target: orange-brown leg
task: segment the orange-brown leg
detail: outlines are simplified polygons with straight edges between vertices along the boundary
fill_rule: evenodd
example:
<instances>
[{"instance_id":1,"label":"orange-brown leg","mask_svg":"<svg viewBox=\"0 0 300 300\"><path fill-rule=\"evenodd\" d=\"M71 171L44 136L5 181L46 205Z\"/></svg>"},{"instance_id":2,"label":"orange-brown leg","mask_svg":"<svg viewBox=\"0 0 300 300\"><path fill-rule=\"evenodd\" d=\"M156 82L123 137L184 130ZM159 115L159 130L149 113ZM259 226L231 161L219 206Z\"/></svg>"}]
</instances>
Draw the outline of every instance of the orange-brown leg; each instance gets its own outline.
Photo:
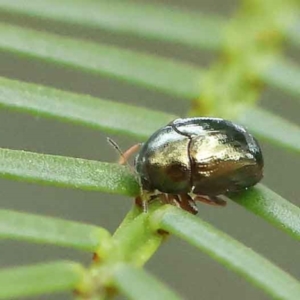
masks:
<instances>
[{"instance_id":1,"label":"orange-brown leg","mask_svg":"<svg viewBox=\"0 0 300 300\"><path fill-rule=\"evenodd\" d=\"M174 205L175 206L180 207L180 203L179 202L174 196L175 195L167 194L166 194L162 193L164 194L153 195L147 202L148 205L158 199L159 200L163 203L168 204ZM140 195L135 198L135 204L141 208L145 207L144 206L143 201Z\"/></svg>"},{"instance_id":2,"label":"orange-brown leg","mask_svg":"<svg viewBox=\"0 0 300 300\"><path fill-rule=\"evenodd\" d=\"M123 153L122 153L118 162L118 163L122 165L126 163L130 157L140 149L141 145L140 143L138 144L136 144L131 147Z\"/></svg>"},{"instance_id":3,"label":"orange-brown leg","mask_svg":"<svg viewBox=\"0 0 300 300\"><path fill-rule=\"evenodd\" d=\"M191 196L187 194L180 194L175 196L179 199L180 207L185 210L193 214L197 214L198 213L198 209L195 202Z\"/></svg>"},{"instance_id":4,"label":"orange-brown leg","mask_svg":"<svg viewBox=\"0 0 300 300\"><path fill-rule=\"evenodd\" d=\"M135 199L135 203L138 207L143 208L143 202L141 197L139 196L138 195Z\"/></svg>"},{"instance_id":5,"label":"orange-brown leg","mask_svg":"<svg viewBox=\"0 0 300 300\"><path fill-rule=\"evenodd\" d=\"M178 199L175 198L174 195L168 194L160 194L159 196L160 200L164 203L173 205L179 207L180 207L180 203L179 203Z\"/></svg>"},{"instance_id":6,"label":"orange-brown leg","mask_svg":"<svg viewBox=\"0 0 300 300\"><path fill-rule=\"evenodd\" d=\"M224 200L223 200L216 196L203 196L197 195L192 198L196 201L200 201L200 202L215 206L226 206L227 202Z\"/></svg>"},{"instance_id":7,"label":"orange-brown leg","mask_svg":"<svg viewBox=\"0 0 300 300\"><path fill-rule=\"evenodd\" d=\"M159 195L159 197L162 202L168 204L170 204L177 207L185 210L193 214L197 214L198 210L196 205L193 199L187 194L176 195L170 194L163 194Z\"/></svg>"}]
</instances>

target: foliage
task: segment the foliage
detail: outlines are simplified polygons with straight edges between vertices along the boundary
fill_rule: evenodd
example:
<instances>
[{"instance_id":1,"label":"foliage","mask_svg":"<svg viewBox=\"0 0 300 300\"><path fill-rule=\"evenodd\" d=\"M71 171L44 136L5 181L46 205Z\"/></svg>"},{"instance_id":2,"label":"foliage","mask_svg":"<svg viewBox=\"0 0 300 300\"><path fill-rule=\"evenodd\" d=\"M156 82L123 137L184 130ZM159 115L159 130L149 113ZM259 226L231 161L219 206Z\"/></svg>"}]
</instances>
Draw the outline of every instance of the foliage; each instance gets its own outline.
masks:
<instances>
[{"instance_id":1,"label":"foliage","mask_svg":"<svg viewBox=\"0 0 300 300\"><path fill-rule=\"evenodd\" d=\"M298 100L300 93L300 67L280 54L284 40L296 47L300 45L299 27L300 21L299 4L293 1L275 0L245 0L231 21L215 16L180 10L166 6L138 4L122 1L117 2L72 0L39 1L0 0L0 12L9 22L0 24L0 49L3 53L22 58L31 62L41 62L97 76L110 78L157 91L175 97L175 101L190 101L190 115L216 115L235 120L249 127L256 135L298 155L300 151L300 127L258 106L257 99L265 86L273 86L290 94ZM0 299L71 290L75 291L80 299L103 299L112 297L119 292L131 299L182 299L178 295L141 268L155 252L167 234L174 234L204 252L220 263L239 274L276 299L299 299L300 283L290 275L260 255L211 225L175 207L154 202L146 215L135 206L128 213L118 229L112 236L103 228L97 226L0 209L0 237L74 248L94 253L95 259L90 267L86 268L75 262L58 261L45 264L0 270ZM156 129L174 119L175 115L149 109L54 89L49 87L0 77L0 108L86 126L109 133L115 133L144 140ZM139 195L139 188L136 178L128 168L110 163L6 149L0 149L0 176L9 179L72 188L133 196ZM103 31L173 44L179 43L186 47L200 50L204 49L218 53L219 57L211 67L205 70L187 63L109 45L87 41L11 24L14 17L24 17L28 22L39 21ZM264 186L260 185L241 194L230 198L296 239L300 240L300 209Z\"/></svg>"}]
</instances>

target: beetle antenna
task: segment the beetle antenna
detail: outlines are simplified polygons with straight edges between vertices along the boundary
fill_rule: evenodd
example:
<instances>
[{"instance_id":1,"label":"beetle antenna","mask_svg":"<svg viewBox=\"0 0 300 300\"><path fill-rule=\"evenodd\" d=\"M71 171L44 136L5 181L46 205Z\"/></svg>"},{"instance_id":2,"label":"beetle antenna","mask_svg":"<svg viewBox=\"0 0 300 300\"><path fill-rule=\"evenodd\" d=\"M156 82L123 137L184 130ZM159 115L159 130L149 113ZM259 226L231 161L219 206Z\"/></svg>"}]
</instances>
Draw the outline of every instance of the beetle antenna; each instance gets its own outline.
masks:
<instances>
[{"instance_id":1,"label":"beetle antenna","mask_svg":"<svg viewBox=\"0 0 300 300\"><path fill-rule=\"evenodd\" d=\"M116 150L121 157L122 158L122 162L126 163L132 170L132 166L130 165L123 152L117 143L109 137L107 137L107 140L110 145Z\"/></svg>"},{"instance_id":2,"label":"beetle antenna","mask_svg":"<svg viewBox=\"0 0 300 300\"><path fill-rule=\"evenodd\" d=\"M126 163L137 180L140 188L141 203L143 211L144 213L148 212L148 202L147 197L144 192L142 188L141 179L138 173L134 167L133 169L133 166L129 164L128 159L129 156L140 148L141 144L137 144L132 147L124 153L116 142L111 139L112 138L107 137L107 140L110 145L118 152L121 157L120 164L122 164Z\"/></svg>"},{"instance_id":3,"label":"beetle antenna","mask_svg":"<svg viewBox=\"0 0 300 300\"><path fill-rule=\"evenodd\" d=\"M127 157L124 154L124 153L119 146L115 141L108 137L107 136L107 140L110 145L116 150L121 157L120 164L122 164L126 163L126 164L130 169L134 176L138 179L140 185L140 181L139 176L137 172L128 161Z\"/></svg>"},{"instance_id":4,"label":"beetle antenna","mask_svg":"<svg viewBox=\"0 0 300 300\"><path fill-rule=\"evenodd\" d=\"M118 144L109 137L107 137L107 141L118 153L124 160L125 161L126 161L122 150L121 149Z\"/></svg>"}]
</instances>

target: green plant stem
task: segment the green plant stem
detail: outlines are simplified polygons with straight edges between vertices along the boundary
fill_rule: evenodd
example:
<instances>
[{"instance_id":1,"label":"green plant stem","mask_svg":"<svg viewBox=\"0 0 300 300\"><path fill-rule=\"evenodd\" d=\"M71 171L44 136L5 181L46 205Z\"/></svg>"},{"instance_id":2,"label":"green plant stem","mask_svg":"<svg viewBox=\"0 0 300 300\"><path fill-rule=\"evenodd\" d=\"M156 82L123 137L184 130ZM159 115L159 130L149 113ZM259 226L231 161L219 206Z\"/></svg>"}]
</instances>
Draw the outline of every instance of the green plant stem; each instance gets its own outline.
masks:
<instances>
[{"instance_id":1,"label":"green plant stem","mask_svg":"<svg viewBox=\"0 0 300 300\"><path fill-rule=\"evenodd\" d=\"M130 265L122 264L118 264L114 269L114 273L113 277L114 281L114 285L125 295L130 299L135 300L177 300L181 299L176 293L172 291L167 288L160 282L150 275L145 271L139 268L134 267Z\"/></svg>"},{"instance_id":2,"label":"green plant stem","mask_svg":"<svg viewBox=\"0 0 300 300\"><path fill-rule=\"evenodd\" d=\"M115 287L119 292L123 292L126 295L132 297L129 299L160 299L159 293L169 297L174 296L168 289L161 284L156 287L156 280L145 273L141 268L152 256L156 251L163 239L163 235L153 231L148 222L149 217L154 210L162 205L159 203L154 203L149 209L148 213L143 213L140 207L134 206L129 212L113 236L113 251L98 264L97 261L91 268L91 273L97 282L101 285L106 287L108 296L111 287ZM134 285L128 285L129 278L132 278ZM148 290L153 290L149 296ZM136 275L140 279L133 279ZM157 297L151 298L154 294ZM178 299L176 298L167 298L170 299ZM141 298L142 292L144 294Z\"/></svg>"},{"instance_id":3,"label":"green plant stem","mask_svg":"<svg viewBox=\"0 0 300 300\"><path fill-rule=\"evenodd\" d=\"M203 77L201 93L194 102L190 114L193 115L216 115L231 119L235 119L242 114L245 109L257 102L262 89L265 84L278 87L298 97L300 92L299 88L300 68L282 59L279 54L281 48L284 32L296 20L296 2L287 0L266 0L264 1L248 1L238 10L234 18L232 18L227 27L226 34L226 42L221 57L208 71Z\"/></svg>"},{"instance_id":4,"label":"green plant stem","mask_svg":"<svg viewBox=\"0 0 300 300\"><path fill-rule=\"evenodd\" d=\"M163 239L163 235L157 233L153 233L152 229L149 227L148 222L149 216L154 209L161 206L160 202L155 204L156 205L151 205L149 213L142 213L140 208L134 207L127 215L127 216L121 224L116 232L113 237L113 241L114 241L122 256L122 261L128 261L132 262L135 266L141 266L145 264L155 252L161 243ZM134 218L131 216L135 216Z\"/></svg>"},{"instance_id":5,"label":"green plant stem","mask_svg":"<svg viewBox=\"0 0 300 300\"><path fill-rule=\"evenodd\" d=\"M122 222L117 229L114 234L114 236L118 235L119 233L119 231L123 231L124 227L131 224L133 220L137 218L140 214L141 212L140 208L136 205L134 204L130 211L128 212Z\"/></svg>"}]
</instances>

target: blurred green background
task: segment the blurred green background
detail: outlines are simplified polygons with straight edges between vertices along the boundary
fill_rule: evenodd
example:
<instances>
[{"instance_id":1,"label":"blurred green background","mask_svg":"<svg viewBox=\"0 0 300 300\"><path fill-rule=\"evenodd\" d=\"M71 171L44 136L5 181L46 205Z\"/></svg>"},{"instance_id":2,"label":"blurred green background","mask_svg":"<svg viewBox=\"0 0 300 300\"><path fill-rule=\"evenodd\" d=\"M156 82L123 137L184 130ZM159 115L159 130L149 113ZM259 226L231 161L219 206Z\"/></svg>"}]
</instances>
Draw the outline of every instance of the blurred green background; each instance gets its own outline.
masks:
<instances>
[{"instance_id":1,"label":"blurred green background","mask_svg":"<svg viewBox=\"0 0 300 300\"><path fill-rule=\"evenodd\" d=\"M163 245L146 266L148 270L175 289L186 299L270 299L266 295L241 278L182 241L171 237ZM73 190L9 181L0 179L1 208L11 209L96 224L104 227L113 233L134 201L129 198L98 193ZM7 111L0 109L0 146L4 148L19 149L43 153L84 158L112 162L117 160L118 156L106 141L106 135L94 130ZM165 95L112 80L104 79L72 70L65 69L44 63L27 61L17 57L0 52L0 75L99 97L148 107L184 116L189 108L186 101L176 101ZM297 278L300 278L299 247L298 242L233 202L229 202L226 208L216 208L199 204L199 217L214 225L268 258ZM198 51L175 45L146 41L142 39L82 28L28 20L0 14L1 21L8 21L38 29L111 44L174 58L204 67L209 67L216 57L207 51ZM299 156L285 151L267 143L261 142L265 159L265 176L263 183L287 199L300 206L300 191L299 177L300 163ZM0 244L0 266L3 267L62 259L76 260L89 264L91 260L91 255L77 251L49 246L2 240ZM289 96L281 92L267 89L262 95L260 105L300 125L299 108ZM229 18L238 7L239 1L220 0L210 1L189 1L185 0L161 1L151 1L204 12L218 13ZM124 149L139 141L117 136L110 136ZM38 299L72 299L71 295L62 294L40 297ZM300 55L292 49L286 49L287 55L300 61Z\"/></svg>"}]
</instances>

